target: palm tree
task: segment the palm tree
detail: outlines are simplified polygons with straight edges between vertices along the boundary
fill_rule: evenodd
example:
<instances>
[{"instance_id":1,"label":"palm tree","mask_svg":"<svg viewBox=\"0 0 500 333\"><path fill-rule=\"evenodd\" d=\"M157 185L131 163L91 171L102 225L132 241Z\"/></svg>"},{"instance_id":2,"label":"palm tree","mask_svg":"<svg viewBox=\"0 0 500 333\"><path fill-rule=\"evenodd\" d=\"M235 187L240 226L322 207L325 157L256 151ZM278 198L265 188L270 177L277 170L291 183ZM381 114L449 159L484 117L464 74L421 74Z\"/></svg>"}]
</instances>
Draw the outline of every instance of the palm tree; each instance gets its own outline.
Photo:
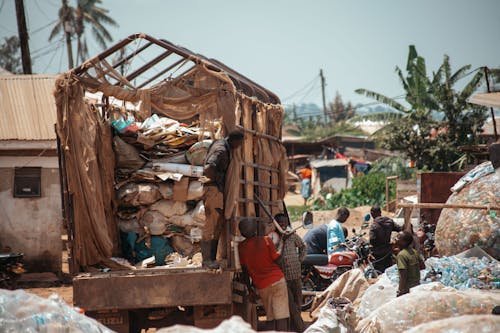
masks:
<instances>
[{"instance_id":1,"label":"palm tree","mask_svg":"<svg viewBox=\"0 0 500 333\"><path fill-rule=\"evenodd\" d=\"M75 32L77 36L77 60L79 57L82 62L88 57L88 50L86 40L84 36L86 23L90 27L93 35L100 47L106 48L106 41L112 41L112 38L109 32L104 26L105 24L117 27L118 25L115 20L108 15L109 11L108 10L98 6L103 2L100 0L78 0L78 3L74 13L75 23Z\"/></svg>"},{"instance_id":2,"label":"palm tree","mask_svg":"<svg viewBox=\"0 0 500 333\"><path fill-rule=\"evenodd\" d=\"M111 35L104 25L118 26L115 20L108 15L109 11L99 6L103 2L100 0L77 0L77 4L76 8L67 5L67 0L62 0L62 6L59 11L59 20L52 30L49 36L49 42L63 31L68 35L76 35L77 41L77 57L82 63L88 56L87 42L85 36L85 28L90 27L92 34L101 48L106 48L106 42L112 40ZM70 57L70 64L72 61L72 54Z\"/></svg>"},{"instance_id":3,"label":"palm tree","mask_svg":"<svg viewBox=\"0 0 500 333\"><path fill-rule=\"evenodd\" d=\"M366 89L358 89L356 92L375 99L399 111L392 114L392 120L374 135L383 141L383 146L389 149L406 151L407 155L417 161L418 166L426 166L430 169L445 171L451 169L457 169L458 165L453 163L460 155L459 146L473 143L475 136L485 121L485 109L468 103L467 100L482 82L482 72L477 72L461 91L454 89L457 81L469 75L470 65L461 67L458 71L452 74L449 57L445 55L443 62L437 71L433 72L431 78L427 74L424 58L418 55L414 46L410 47L405 77L400 67L395 69L405 91L405 99L409 107L405 106L394 99ZM435 139L430 135L432 128L441 129L439 139ZM360 119L381 119L383 114L356 117ZM437 113L442 115L442 120L432 114Z\"/></svg>"},{"instance_id":4,"label":"palm tree","mask_svg":"<svg viewBox=\"0 0 500 333\"><path fill-rule=\"evenodd\" d=\"M379 93L366 89L357 89L356 93L365 95L391 107L407 116L415 116L424 117L429 115L432 109L436 108L436 104L434 98L430 93L431 83L427 76L425 61L423 57L419 56L414 45L410 45L406 69L407 73L406 78L403 74L403 71L398 67L396 67L396 72L405 91L404 97L406 101L410 106L409 108L398 102L395 98L391 98Z\"/></svg>"}]
</instances>

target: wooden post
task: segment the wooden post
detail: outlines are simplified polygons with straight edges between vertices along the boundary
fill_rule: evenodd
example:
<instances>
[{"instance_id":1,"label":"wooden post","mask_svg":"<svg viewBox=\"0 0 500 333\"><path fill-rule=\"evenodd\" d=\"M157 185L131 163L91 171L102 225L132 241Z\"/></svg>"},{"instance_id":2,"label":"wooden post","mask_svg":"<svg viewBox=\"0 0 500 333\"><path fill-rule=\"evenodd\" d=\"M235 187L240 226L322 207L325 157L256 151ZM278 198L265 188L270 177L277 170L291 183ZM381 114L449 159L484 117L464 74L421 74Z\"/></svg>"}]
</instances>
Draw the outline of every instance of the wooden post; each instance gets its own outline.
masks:
<instances>
[{"instance_id":1,"label":"wooden post","mask_svg":"<svg viewBox=\"0 0 500 333\"><path fill-rule=\"evenodd\" d=\"M245 197L253 199L254 197L254 189L253 185L254 179L254 168L248 165L244 167L244 171L246 184L244 185L245 191ZM243 150L243 161L248 164L249 163L253 163L253 135L245 130L244 135L245 136ZM246 98L242 100L242 107L243 127L245 128L252 129L252 103L250 99ZM255 216L255 204L248 200L245 204L245 216L250 217Z\"/></svg>"},{"instance_id":2,"label":"wooden post","mask_svg":"<svg viewBox=\"0 0 500 333\"><path fill-rule=\"evenodd\" d=\"M20 45L22 61L23 73L26 74L32 74L32 69L30 53L29 48L29 40L24 8L24 0L15 0L15 4L17 20L18 30Z\"/></svg>"}]
</instances>

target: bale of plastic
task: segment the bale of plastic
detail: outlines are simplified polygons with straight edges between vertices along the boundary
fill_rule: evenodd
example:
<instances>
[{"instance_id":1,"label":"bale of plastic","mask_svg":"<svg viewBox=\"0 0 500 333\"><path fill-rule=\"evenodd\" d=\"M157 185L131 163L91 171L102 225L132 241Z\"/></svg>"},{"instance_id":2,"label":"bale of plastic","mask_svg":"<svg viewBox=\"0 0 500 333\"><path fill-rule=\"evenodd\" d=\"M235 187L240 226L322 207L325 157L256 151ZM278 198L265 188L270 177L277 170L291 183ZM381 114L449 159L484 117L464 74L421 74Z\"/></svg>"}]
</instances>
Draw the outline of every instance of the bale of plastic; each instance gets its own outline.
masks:
<instances>
[{"instance_id":1,"label":"bale of plastic","mask_svg":"<svg viewBox=\"0 0 500 333\"><path fill-rule=\"evenodd\" d=\"M187 150L185 155L188 162L192 165L202 166L203 164L209 148L212 143L212 140L205 140L198 142L193 145Z\"/></svg>"},{"instance_id":2,"label":"bale of plastic","mask_svg":"<svg viewBox=\"0 0 500 333\"><path fill-rule=\"evenodd\" d=\"M52 295L48 298L43 298L26 292L22 290L16 290L12 291L0 289L0 332L61 332L84 333L112 333L112 331L95 320L80 313L78 309L68 305L56 294Z\"/></svg>"},{"instance_id":3,"label":"bale of plastic","mask_svg":"<svg viewBox=\"0 0 500 333\"><path fill-rule=\"evenodd\" d=\"M165 217L169 218L175 215L179 216L187 213L188 208L185 202L180 201L168 200L164 199L155 203L151 206L151 210L157 211L164 215Z\"/></svg>"},{"instance_id":4,"label":"bale of plastic","mask_svg":"<svg viewBox=\"0 0 500 333\"><path fill-rule=\"evenodd\" d=\"M186 164L170 163L154 161L153 164L153 171L161 171L165 172L178 173L186 176L195 177L199 177L203 176L203 167L199 166L192 165Z\"/></svg>"},{"instance_id":5,"label":"bale of plastic","mask_svg":"<svg viewBox=\"0 0 500 333\"><path fill-rule=\"evenodd\" d=\"M205 213L205 209L203 201L199 201L196 205L194 209L191 212L192 217L193 215L193 219L199 222L204 222L206 218Z\"/></svg>"},{"instance_id":6,"label":"bale of plastic","mask_svg":"<svg viewBox=\"0 0 500 333\"><path fill-rule=\"evenodd\" d=\"M134 206L149 205L161 199L162 197L158 186L154 184L146 183L127 183L119 188L116 194L119 205L125 207L130 206Z\"/></svg>"},{"instance_id":7,"label":"bale of plastic","mask_svg":"<svg viewBox=\"0 0 500 333\"><path fill-rule=\"evenodd\" d=\"M203 197L204 191L202 182L195 180L193 180L189 182L189 183L187 195L187 200L199 200Z\"/></svg>"},{"instance_id":8,"label":"bale of plastic","mask_svg":"<svg viewBox=\"0 0 500 333\"><path fill-rule=\"evenodd\" d=\"M117 224L120 231L124 233L135 232L133 233L138 233L142 230L137 219L136 218L128 219L123 219L117 218Z\"/></svg>"},{"instance_id":9,"label":"bale of plastic","mask_svg":"<svg viewBox=\"0 0 500 333\"><path fill-rule=\"evenodd\" d=\"M431 333L451 333L449 332L458 333L495 333L500 332L500 316L496 315L465 315L461 316L438 320L422 324L405 331L405 333L418 333L422 332Z\"/></svg>"},{"instance_id":10,"label":"bale of plastic","mask_svg":"<svg viewBox=\"0 0 500 333\"><path fill-rule=\"evenodd\" d=\"M127 171L135 171L139 169L146 163L140 156L138 151L131 145L124 142L118 135L113 138L113 147L115 154L116 163L116 167L120 169L124 169Z\"/></svg>"},{"instance_id":11,"label":"bale of plastic","mask_svg":"<svg viewBox=\"0 0 500 333\"><path fill-rule=\"evenodd\" d=\"M356 332L363 333L379 333L402 332L418 325L436 320L472 314L475 315L486 314L490 314L493 308L500 303L500 293L473 290L459 291L432 291L422 290L418 291L412 290L410 293L394 299L375 310L370 315L359 322L356 328Z\"/></svg>"},{"instance_id":12,"label":"bale of plastic","mask_svg":"<svg viewBox=\"0 0 500 333\"><path fill-rule=\"evenodd\" d=\"M192 243L190 239L183 235L173 235L170 239L172 247L174 248L174 250L184 256L190 257L201 250L197 244Z\"/></svg>"},{"instance_id":13,"label":"bale of plastic","mask_svg":"<svg viewBox=\"0 0 500 333\"><path fill-rule=\"evenodd\" d=\"M173 186L175 186L171 183L160 183L159 186L159 190L164 200L165 199L172 199L174 193L173 190Z\"/></svg>"},{"instance_id":14,"label":"bale of plastic","mask_svg":"<svg viewBox=\"0 0 500 333\"><path fill-rule=\"evenodd\" d=\"M191 213L186 213L188 214L180 215L181 216L175 215L168 218L168 221L173 224L181 227L194 226L199 225L197 226L201 226L204 224L203 223L194 219Z\"/></svg>"},{"instance_id":15,"label":"bale of plastic","mask_svg":"<svg viewBox=\"0 0 500 333\"><path fill-rule=\"evenodd\" d=\"M435 243L440 255L448 256L456 254L476 246L480 247L498 260L500 259L500 236L498 232L500 228L500 212L492 210L481 209L443 209L438 221L435 234ZM489 162L485 162L483 168L489 169L489 173L482 173L478 169L474 173L479 178L471 178L468 174L462 177L468 179L468 182L457 182L461 185L447 200L447 204L463 204L489 206L498 206L500 195L500 177L498 172L493 171L487 167Z\"/></svg>"},{"instance_id":16,"label":"bale of plastic","mask_svg":"<svg viewBox=\"0 0 500 333\"><path fill-rule=\"evenodd\" d=\"M359 306L357 312L357 316L360 318L365 318L372 312L389 301L396 298L397 293L398 285L393 282L388 278L386 274L382 274L379 278L376 283L370 286L364 293L361 297L359 301Z\"/></svg>"},{"instance_id":17,"label":"bale of plastic","mask_svg":"<svg viewBox=\"0 0 500 333\"><path fill-rule=\"evenodd\" d=\"M303 333L341 333L348 332L347 328L345 327L339 322L336 309L329 305L325 305L320 309L319 314L317 320L310 325Z\"/></svg>"},{"instance_id":18,"label":"bale of plastic","mask_svg":"<svg viewBox=\"0 0 500 333\"><path fill-rule=\"evenodd\" d=\"M241 317L237 316L233 316L230 318L225 320L216 327L212 329L204 329L186 325L176 325L158 330L155 332L160 333L220 333L232 332L245 333L257 333L251 327L249 323L245 322ZM265 331L269 333L273 333L276 331Z\"/></svg>"},{"instance_id":19,"label":"bale of plastic","mask_svg":"<svg viewBox=\"0 0 500 333\"><path fill-rule=\"evenodd\" d=\"M157 211L153 210L147 210L149 211L145 212L141 219L141 224L149 228L152 225L159 226L157 225L161 224L165 225L165 229L166 229L167 222L168 224L167 219L164 215Z\"/></svg>"}]
</instances>

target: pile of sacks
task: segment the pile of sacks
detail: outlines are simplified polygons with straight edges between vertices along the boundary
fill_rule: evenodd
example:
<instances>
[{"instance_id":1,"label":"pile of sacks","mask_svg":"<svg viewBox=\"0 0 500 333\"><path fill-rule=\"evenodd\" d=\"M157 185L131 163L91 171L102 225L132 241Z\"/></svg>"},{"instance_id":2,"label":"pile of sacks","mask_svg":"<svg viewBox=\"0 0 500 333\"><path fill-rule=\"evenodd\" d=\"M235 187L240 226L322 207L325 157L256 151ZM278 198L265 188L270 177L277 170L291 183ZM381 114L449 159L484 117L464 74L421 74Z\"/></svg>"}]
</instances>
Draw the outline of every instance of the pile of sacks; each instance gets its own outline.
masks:
<instances>
[{"instance_id":1,"label":"pile of sacks","mask_svg":"<svg viewBox=\"0 0 500 333\"><path fill-rule=\"evenodd\" d=\"M119 109L110 112L110 122L116 131L113 140L116 166L115 173L115 190L118 207L116 214L117 225L122 233L136 233L139 241L150 235L167 237L174 250L182 256L190 257L199 250L196 242L201 239L201 227L204 223L205 217L203 202L203 184L199 179L203 174L203 162L212 140L208 140L209 134L202 131L194 125L189 126L172 119L154 114L142 122L136 122L132 115Z\"/></svg>"},{"instance_id":2,"label":"pile of sacks","mask_svg":"<svg viewBox=\"0 0 500 333\"><path fill-rule=\"evenodd\" d=\"M499 281L500 275L500 263L477 247L452 257L431 258L426 261L426 269L421 271L421 285L412 288L409 294L397 298L398 278L396 265L391 267L372 285L368 285L361 270L351 270L339 277L318 299L321 303L311 314L319 319L309 327L305 332L357 332L362 333L405 332L455 332L459 333L474 332L495 332L500 332L500 316L492 314L494 308L500 305ZM350 300L350 304L339 307L334 300L341 298ZM360 286L358 294L350 292L352 285Z\"/></svg>"},{"instance_id":3,"label":"pile of sacks","mask_svg":"<svg viewBox=\"0 0 500 333\"><path fill-rule=\"evenodd\" d=\"M81 310L70 306L61 299L58 295L54 294L48 298L44 298L19 290L12 291L0 289L0 332L61 332L84 333L114 333L112 331L95 320L84 315Z\"/></svg>"}]
</instances>

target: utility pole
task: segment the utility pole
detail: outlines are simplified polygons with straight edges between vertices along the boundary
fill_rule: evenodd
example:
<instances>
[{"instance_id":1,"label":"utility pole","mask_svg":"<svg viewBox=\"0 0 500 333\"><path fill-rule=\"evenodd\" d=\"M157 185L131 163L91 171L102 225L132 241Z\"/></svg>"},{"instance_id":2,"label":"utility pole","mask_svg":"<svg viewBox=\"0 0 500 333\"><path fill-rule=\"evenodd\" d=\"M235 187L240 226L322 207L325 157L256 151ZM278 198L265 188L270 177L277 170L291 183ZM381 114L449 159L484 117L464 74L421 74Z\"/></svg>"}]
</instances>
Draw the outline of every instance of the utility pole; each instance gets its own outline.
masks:
<instances>
[{"instance_id":1,"label":"utility pole","mask_svg":"<svg viewBox=\"0 0 500 333\"><path fill-rule=\"evenodd\" d=\"M327 112L326 108L325 91L325 78L323 74L323 70L321 68L320 70L320 74L322 91L322 95L323 109L325 124L327 123Z\"/></svg>"},{"instance_id":2,"label":"utility pole","mask_svg":"<svg viewBox=\"0 0 500 333\"><path fill-rule=\"evenodd\" d=\"M69 7L68 8L67 0L62 0L62 15L61 19L63 20L63 28L65 33L67 50L68 56L68 64L70 70L74 67L72 49L71 40L72 24L71 11Z\"/></svg>"},{"instance_id":3,"label":"utility pole","mask_svg":"<svg viewBox=\"0 0 500 333\"><path fill-rule=\"evenodd\" d=\"M496 127L496 121L494 111L492 107L490 107L490 109L492 120L492 124L494 132L495 137L495 141L498 141L498 135ZM488 68L489 67L485 66L483 68L485 75L487 90L488 93L491 93L490 88Z\"/></svg>"},{"instance_id":4,"label":"utility pole","mask_svg":"<svg viewBox=\"0 0 500 333\"><path fill-rule=\"evenodd\" d=\"M24 4L23 0L15 0L15 4L17 21L20 44L22 61L23 71L24 74L32 74L32 69L31 60L28 41L29 39L26 23L25 13L24 8Z\"/></svg>"}]
</instances>

